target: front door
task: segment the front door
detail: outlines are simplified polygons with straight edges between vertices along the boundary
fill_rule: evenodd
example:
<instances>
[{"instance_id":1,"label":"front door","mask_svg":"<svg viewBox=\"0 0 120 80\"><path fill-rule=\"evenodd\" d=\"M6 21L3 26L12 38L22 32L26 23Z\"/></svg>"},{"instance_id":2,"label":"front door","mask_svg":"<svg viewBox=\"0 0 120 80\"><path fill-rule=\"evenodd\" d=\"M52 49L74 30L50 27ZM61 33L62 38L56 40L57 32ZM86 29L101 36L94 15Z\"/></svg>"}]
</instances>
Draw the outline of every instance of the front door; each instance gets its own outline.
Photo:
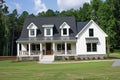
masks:
<instances>
[{"instance_id":1,"label":"front door","mask_svg":"<svg viewBox=\"0 0 120 80\"><path fill-rule=\"evenodd\" d=\"M51 55L52 54L51 43L46 43L46 55Z\"/></svg>"}]
</instances>

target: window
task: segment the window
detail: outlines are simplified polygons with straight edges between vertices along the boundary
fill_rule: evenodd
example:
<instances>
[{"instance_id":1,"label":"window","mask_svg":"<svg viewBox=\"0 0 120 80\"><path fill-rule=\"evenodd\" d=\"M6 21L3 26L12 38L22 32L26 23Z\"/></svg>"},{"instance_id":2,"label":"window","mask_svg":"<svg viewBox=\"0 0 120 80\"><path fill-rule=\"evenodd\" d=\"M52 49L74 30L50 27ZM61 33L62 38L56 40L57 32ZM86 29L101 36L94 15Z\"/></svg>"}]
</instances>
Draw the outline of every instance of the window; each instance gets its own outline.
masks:
<instances>
[{"instance_id":1,"label":"window","mask_svg":"<svg viewBox=\"0 0 120 80\"><path fill-rule=\"evenodd\" d=\"M94 30L93 29L89 29L89 36L92 36L90 37L94 36Z\"/></svg>"},{"instance_id":2,"label":"window","mask_svg":"<svg viewBox=\"0 0 120 80\"><path fill-rule=\"evenodd\" d=\"M96 52L97 50L97 44L95 43L87 43L87 52Z\"/></svg>"},{"instance_id":3,"label":"window","mask_svg":"<svg viewBox=\"0 0 120 80\"><path fill-rule=\"evenodd\" d=\"M67 50L71 50L71 44L67 44Z\"/></svg>"},{"instance_id":4,"label":"window","mask_svg":"<svg viewBox=\"0 0 120 80\"><path fill-rule=\"evenodd\" d=\"M33 36L35 35L35 30L34 29L30 29L30 35Z\"/></svg>"},{"instance_id":5,"label":"window","mask_svg":"<svg viewBox=\"0 0 120 80\"><path fill-rule=\"evenodd\" d=\"M38 44L32 44L31 47L32 50L40 50L40 45Z\"/></svg>"},{"instance_id":6,"label":"window","mask_svg":"<svg viewBox=\"0 0 120 80\"><path fill-rule=\"evenodd\" d=\"M51 29L46 29L46 35L51 35Z\"/></svg>"},{"instance_id":7,"label":"window","mask_svg":"<svg viewBox=\"0 0 120 80\"><path fill-rule=\"evenodd\" d=\"M57 44L57 50L65 50L65 44ZM71 50L71 44L67 44L67 50Z\"/></svg>"},{"instance_id":8,"label":"window","mask_svg":"<svg viewBox=\"0 0 120 80\"><path fill-rule=\"evenodd\" d=\"M67 29L64 28L63 31L63 35L67 35Z\"/></svg>"}]
</instances>

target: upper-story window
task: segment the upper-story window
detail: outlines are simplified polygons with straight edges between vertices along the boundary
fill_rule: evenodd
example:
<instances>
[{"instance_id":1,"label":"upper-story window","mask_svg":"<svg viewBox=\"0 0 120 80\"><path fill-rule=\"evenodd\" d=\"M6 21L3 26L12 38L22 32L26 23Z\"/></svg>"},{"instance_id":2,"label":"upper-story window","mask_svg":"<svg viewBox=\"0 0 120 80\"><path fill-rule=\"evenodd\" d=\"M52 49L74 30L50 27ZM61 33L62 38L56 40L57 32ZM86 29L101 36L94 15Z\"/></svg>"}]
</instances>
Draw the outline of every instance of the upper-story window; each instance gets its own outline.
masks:
<instances>
[{"instance_id":1,"label":"upper-story window","mask_svg":"<svg viewBox=\"0 0 120 80\"><path fill-rule=\"evenodd\" d=\"M42 25L43 28L44 26L44 36L48 37L46 36L50 37L48 36L53 36L53 29L54 25Z\"/></svg>"},{"instance_id":2,"label":"upper-story window","mask_svg":"<svg viewBox=\"0 0 120 80\"><path fill-rule=\"evenodd\" d=\"M34 29L30 29L30 35L34 36L35 34L35 30Z\"/></svg>"},{"instance_id":3,"label":"upper-story window","mask_svg":"<svg viewBox=\"0 0 120 80\"><path fill-rule=\"evenodd\" d=\"M37 26L33 23L32 23L26 28L29 30L28 33L29 37L36 37L37 33Z\"/></svg>"},{"instance_id":4,"label":"upper-story window","mask_svg":"<svg viewBox=\"0 0 120 80\"><path fill-rule=\"evenodd\" d=\"M91 27L91 29L89 29L89 36L92 37L94 36L94 31Z\"/></svg>"},{"instance_id":5,"label":"upper-story window","mask_svg":"<svg viewBox=\"0 0 120 80\"><path fill-rule=\"evenodd\" d=\"M63 30L63 35L67 35L67 29L65 27Z\"/></svg>"},{"instance_id":6,"label":"upper-story window","mask_svg":"<svg viewBox=\"0 0 120 80\"><path fill-rule=\"evenodd\" d=\"M60 26L61 32L61 36L69 36L69 32L70 26L65 22Z\"/></svg>"}]
</instances>

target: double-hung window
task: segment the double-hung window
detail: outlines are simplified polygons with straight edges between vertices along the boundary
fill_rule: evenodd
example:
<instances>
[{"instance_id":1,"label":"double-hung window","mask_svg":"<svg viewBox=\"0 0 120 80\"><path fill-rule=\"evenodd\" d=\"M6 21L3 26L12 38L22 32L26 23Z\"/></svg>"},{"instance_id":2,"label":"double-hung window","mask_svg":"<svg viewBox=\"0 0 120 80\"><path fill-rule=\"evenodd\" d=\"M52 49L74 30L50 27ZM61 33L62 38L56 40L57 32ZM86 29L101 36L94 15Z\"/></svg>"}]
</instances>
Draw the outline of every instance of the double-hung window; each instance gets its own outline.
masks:
<instances>
[{"instance_id":1,"label":"double-hung window","mask_svg":"<svg viewBox=\"0 0 120 80\"><path fill-rule=\"evenodd\" d=\"M97 43L87 43L87 52L97 52Z\"/></svg>"}]
</instances>

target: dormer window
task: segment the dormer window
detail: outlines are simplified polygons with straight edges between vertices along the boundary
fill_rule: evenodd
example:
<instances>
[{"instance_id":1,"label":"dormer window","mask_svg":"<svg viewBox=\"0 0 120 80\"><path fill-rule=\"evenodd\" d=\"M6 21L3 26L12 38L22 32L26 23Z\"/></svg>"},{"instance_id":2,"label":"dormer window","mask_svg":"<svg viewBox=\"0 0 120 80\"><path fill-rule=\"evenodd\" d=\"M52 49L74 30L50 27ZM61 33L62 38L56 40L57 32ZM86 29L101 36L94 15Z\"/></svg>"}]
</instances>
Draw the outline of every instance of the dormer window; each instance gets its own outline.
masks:
<instances>
[{"instance_id":1,"label":"dormer window","mask_svg":"<svg viewBox=\"0 0 120 80\"><path fill-rule=\"evenodd\" d=\"M54 25L44 25L41 27L44 27L44 36L48 37L46 36L50 37L48 36L53 36L53 29Z\"/></svg>"},{"instance_id":2,"label":"dormer window","mask_svg":"<svg viewBox=\"0 0 120 80\"><path fill-rule=\"evenodd\" d=\"M70 26L65 22L60 26L61 32L61 36L69 36L69 32Z\"/></svg>"},{"instance_id":3,"label":"dormer window","mask_svg":"<svg viewBox=\"0 0 120 80\"><path fill-rule=\"evenodd\" d=\"M33 23L32 23L26 28L29 30L28 33L29 37L36 37L37 31L37 26Z\"/></svg>"},{"instance_id":4,"label":"dormer window","mask_svg":"<svg viewBox=\"0 0 120 80\"><path fill-rule=\"evenodd\" d=\"M67 35L67 29L65 27L63 30L63 35Z\"/></svg>"},{"instance_id":5,"label":"dormer window","mask_svg":"<svg viewBox=\"0 0 120 80\"><path fill-rule=\"evenodd\" d=\"M34 29L30 29L30 35L33 36L35 35L35 30Z\"/></svg>"}]
</instances>

